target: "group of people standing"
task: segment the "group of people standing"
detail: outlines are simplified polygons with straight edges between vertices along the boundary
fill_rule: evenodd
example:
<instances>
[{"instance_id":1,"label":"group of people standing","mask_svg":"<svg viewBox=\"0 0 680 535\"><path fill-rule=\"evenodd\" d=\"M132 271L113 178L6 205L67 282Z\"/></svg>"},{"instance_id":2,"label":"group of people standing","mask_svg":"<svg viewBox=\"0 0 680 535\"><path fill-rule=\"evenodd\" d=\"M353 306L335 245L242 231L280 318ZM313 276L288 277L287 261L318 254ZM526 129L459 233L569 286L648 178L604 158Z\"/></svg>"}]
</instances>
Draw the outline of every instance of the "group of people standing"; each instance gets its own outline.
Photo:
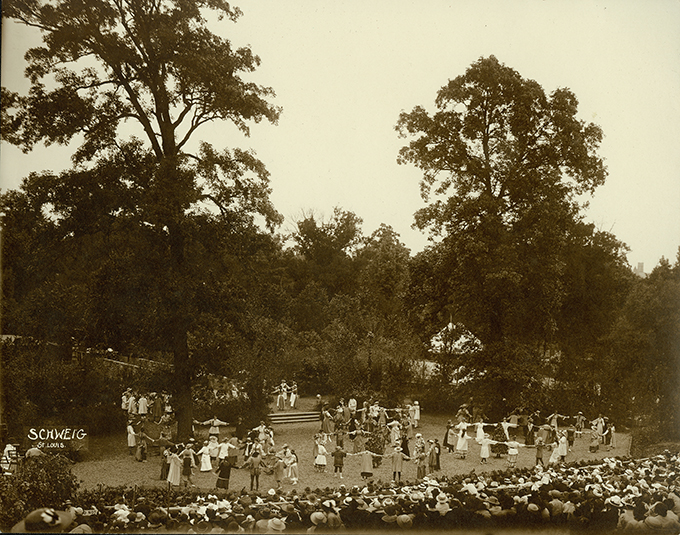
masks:
<instances>
[{"instance_id":1,"label":"group of people standing","mask_svg":"<svg viewBox=\"0 0 680 535\"><path fill-rule=\"evenodd\" d=\"M127 415L130 420L143 419L159 423L164 415L170 415L173 411L171 404L171 396L163 391L162 393L137 391L127 387L121 398L121 408Z\"/></svg>"},{"instance_id":2,"label":"group of people standing","mask_svg":"<svg viewBox=\"0 0 680 535\"><path fill-rule=\"evenodd\" d=\"M282 380L279 386L272 392L277 396L276 401L277 409L281 411L297 408L297 404L299 397L297 384L293 381L290 386L285 380Z\"/></svg>"},{"instance_id":3,"label":"group of people standing","mask_svg":"<svg viewBox=\"0 0 680 535\"><path fill-rule=\"evenodd\" d=\"M228 490L232 469L243 469L249 472L251 490L259 490L260 475L264 473L273 476L277 489L282 488L283 480L288 477L294 486L299 481L297 453L286 444L281 448L276 450L273 430L263 422L248 431L242 440L235 434L220 438L220 426L228 424L215 417L204 422L193 422L200 425L209 426L209 438L201 444L192 438L185 444L175 444L161 452L162 457L161 478L173 486L195 486L192 477L195 469L205 473L213 471L216 475L215 488Z\"/></svg>"},{"instance_id":4,"label":"group of people standing","mask_svg":"<svg viewBox=\"0 0 680 535\"><path fill-rule=\"evenodd\" d=\"M515 411L498 423L485 422L483 416L479 416L475 422L471 422L471 415L464 404L456 415L456 422L449 420L445 431L443 444L449 453L454 453L464 459L469 451L469 440L474 439L480 446L480 462L485 465L493 453L497 459L506 454L508 463L511 467L515 466L520 448L527 447L534 448L536 453L536 465L546 466L543 457L545 451L552 451L548 463L550 465L565 461L574 444L575 439L583 436L584 428L588 421L580 410L575 416L563 415L555 412L543 419L538 412L528 415ZM600 416L591 422L591 433L590 452L597 452L601 443L610 449L615 447L614 434L615 430L606 417ZM519 434L524 437L523 444L518 441ZM568 422L567 427L560 426ZM542 424L536 423L543 420Z\"/></svg>"},{"instance_id":5,"label":"group of people standing","mask_svg":"<svg viewBox=\"0 0 680 535\"><path fill-rule=\"evenodd\" d=\"M392 445L398 445L413 437L420 420L420 406L418 400L402 409L401 405L391 409L380 406L379 401L364 402L362 408L357 408L357 403L355 399L350 399L347 404L343 398L335 408L331 409L327 404L320 407L321 419L321 433L327 436L334 436L338 446L344 447L345 439L351 443L353 453L357 453L365 449L367 437L375 434L384 435Z\"/></svg>"},{"instance_id":6,"label":"group of people standing","mask_svg":"<svg viewBox=\"0 0 680 535\"><path fill-rule=\"evenodd\" d=\"M346 403L342 398L334 409L321 401L319 396L319 410L321 417L321 429L314 435L312 456L316 472L325 472L331 458L333 463L333 476L343 478L344 459L349 456L357 456L360 460L360 475L365 481L373 478L373 471L385 460L390 463L394 480L400 481L404 461L415 460L418 466L426 466L430 457L433 468L438 465L439 453L438 448L425 452L424 441L421 446L422 435L416 432L420 422L421 408L418 401L390 409L382 406L378 401L365 401L359 409L356 400L352 398ZM409 442L416 439L416 451L411 456Z\"/></svg>"},{"instance_id":7,"label":"group of people standing","mask_svg":"<svg viewBox=\"0 0 680 535\"><path fill-rule=\"evenodd\" d=\"M416 478L422 480L426 475L441 472L441 456L444 451L465 460L473 443L479 445L480 462L486 464L492 456L499 458L505 456L510 467L516 466L520 448L534 448L536 465L554 465L565 461L576 439L582 436L590 423L591 452L601 447L615 448L614 428L605 416L600 415L590 422L581 412L571 417L555 412L544 418L538 411L532 414L514 411L499 422L489 422L479 410L473 415L468 404L462 405L453 419L449 420L441 442L438 438L425 439L419 431L421 408L418 400L388 409L375 400L364 401L359 408L356 399L340 400L334 408L317 397L321 423L319 431L313 436L312 457L316 472L332 471L334 477L342 478L346 459L351 456L359 457L359 469L362 479L369 481L382 462L389 462L393 479L397 484L401 481L404 462L411 461L416 469ZM150 407L153 421L159 404L164 408L160 423L168 414L165 409L170 400L161 395L139 393L128 389L123 396L122 407L131 418L128 424L128 448L138 461L145 463L149 444L158 445L162 459L161 477L173 485L193 485L192 470L217 473L216 488L228 488L232 469L241 468L249 471L251 478L251 489L259 489L259 476L263 473L273 476L276 488L280 489L286 478L294 485L299 483L298 455L286 445L276 448L273 429L264 422L242 434L221 439L220 427L231 425L215 416L207 421L194 421L194 426L208 426L208 439L202 443L192 440L185 444L172 444L169 425L161 426L161 436L155 440L144 430ZM295 405L297 398L296 385L282 381L276 391L278 408ZM550 457L546 464L543 456L550 451Z\"/></svg>"},{"instance_id":8,"label":"group of people standing","mask_svg":"<svg viewBox=\"0 0 680 535\"><path fill-rule=\"evenodd\" d=\"M121 409L127 417L127 443L130 455L140 462L147 462L148 447L153 444L163 448L172 444L170 427L173 417L173 412L170 402L170 395L165 392L161 393L137 391L127 387L121 398ZM160 430L160 437L153 439L147 432L147 426L151 423L158 425Z\"/></svg>"}]
</instances>

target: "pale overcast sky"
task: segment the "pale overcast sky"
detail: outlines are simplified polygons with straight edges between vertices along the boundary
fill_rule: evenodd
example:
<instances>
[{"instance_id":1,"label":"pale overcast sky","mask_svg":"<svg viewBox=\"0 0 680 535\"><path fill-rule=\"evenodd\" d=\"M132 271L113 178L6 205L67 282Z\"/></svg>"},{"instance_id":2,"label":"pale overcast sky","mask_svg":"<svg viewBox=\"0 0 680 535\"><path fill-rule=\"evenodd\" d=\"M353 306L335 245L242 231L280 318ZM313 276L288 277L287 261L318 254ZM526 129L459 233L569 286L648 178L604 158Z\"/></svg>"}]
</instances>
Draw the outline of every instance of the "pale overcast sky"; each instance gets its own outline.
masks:
<instances>
[{"instance_id":1,"label":"pale overcast sky","mask_svg":"<svg viewBox=\"0 0 680 535\"><path fill-rule=\"evenodd\" d=\"M649 272L663 255L674 262L680 241L680 0L546 1L378 1L248 0L234 3L245 13L238 23L223 22L214 27L237 46L250 45L263 62L251 79L276 90L275 103L284 109L278 127L263 123L252 128L251 138L240 138L224 125L203 131L202 138L218 146L224 144L254 149L271 172L274 204L287 220L285 231L305 210L329 217L334 206L353 211L364 220L364 234L369 234L382 223L391 225L414 254L426 244L426 238L411 228L414 212L423 205L419 195L419 170L395 164L398 151L404 143L393 129L400 112L421 105L432 111L437 90L479 58L492 54L524 77L535 80L549 93L559 87L568 87L579 97L580 118L599 124L606 135L600 151L610 170L606 185L597 190L585 215L601 229L612 232L632 248L627 258L633 266L642 261ZM2 188L15 188L29 171L67 167L69 153L62 148L36 149L29 156L3 143L0 174ZM20 27L3 23L2 84L14 90L24 90L22 55L27 42Z\"/></svg>"}]
</instances>

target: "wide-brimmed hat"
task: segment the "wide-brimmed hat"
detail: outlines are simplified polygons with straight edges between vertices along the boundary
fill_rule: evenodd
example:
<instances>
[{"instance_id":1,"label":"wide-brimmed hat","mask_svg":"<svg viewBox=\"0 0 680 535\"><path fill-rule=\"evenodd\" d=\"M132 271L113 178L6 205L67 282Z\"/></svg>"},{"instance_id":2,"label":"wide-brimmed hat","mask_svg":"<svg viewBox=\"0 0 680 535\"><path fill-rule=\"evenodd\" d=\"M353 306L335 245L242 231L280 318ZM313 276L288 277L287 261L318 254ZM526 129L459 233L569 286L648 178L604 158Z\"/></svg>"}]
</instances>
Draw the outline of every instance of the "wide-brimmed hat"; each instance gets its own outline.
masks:
<instances>
[{"instance_id":1,"label":"wide-brimmed hat","mask_svg":"<svg viewBox=\"0 0 680 535\"><path fill-rule=\"evenodd\" d=\"M412 526L413 515L407 514L402 514L397 517L396 522L399 527L404 528L408 528Z\"/></svg>"},{"instance_id":2,"label":"wide-brimmed hat","mask_svg":"<svg viewBox=\"0 0 680 535\"><path fill-rule=\"evenodd\" d=\"M206 533L212 529L212 525L208 522L204 520L202 520L193 525L193 530L199 533Z\"/></svg>"},{"instance_id":3,"label":"wide-brimmed hat","mask_svg":"<svg viewBox=\"0 0 680 535\"><path fill-rule=\"evenodd\" d=\"M168 516L167 512L162 509L158 508L151 511L148 517L148 522L149 520L150 527L160 527L163 523L163 522L167 520Z\"/></svg>"},{"instance_id":4,"label":"wide-brimmed hat","mask_svg":"<svg viewBox=\"0 0 680 535\"><path fill-rule=\"evenodd\" d=\"M322 524L326 523L327 519L325 513L318 511L316 511L310 514L310 521L315 525Z\"/></svg>"},{"instance_id":5,"label":"wide-brimmed hat","mask_svg":"<svg viewBox=\"0 0 680 535\"><path fill-rule=\"evenodd\" d=\"M270 519L268 525L269 529L277 531L282 531L286 529L286 525L284 521L282 519L278 518L272 518L273 519Z\"/></svg>"},{"instance_id":6,"label":"wide-brimmed hat","mask_svg":"<svg viewBox=\"0 0 680 535\"><path fill-rule=\"evenodd\" d=\"M489 496L485 501L490 504L496 506L500 506L500 503L497 497L492 495L493 496Z\"/></svg>"},{"instance_id":7,"label":"wide-brimmed hat","mask_svg":"<svg viewBox=\"0 0 680 535\"><path fill-rule=\"evenodd\" d=\"M620 496L616 495L610 497L605 501L607 502L615 507L620 508L624 505L622 500Z\"/></svg>"},{"instance_id":8,"label":"wide-brimmed hat","mask_svg":"<svg viewBox=\"0 0 680 535\"><path fill-rule=\"evenodd\" d=\"M16 533L35 532L63 532L67 530L73 521L73 515L69 512L55 510L51 508L39 508L30 513L21 521L14 526L11 531Z\"/></svg>"},{"instance_id":9,"label":"wide-brimmed hat","mask_svg":"<svg viewBox=\"0 0 680 535\"><path fill-rule=\"evenodd\" d=\"M282 503L280 507L281 512L287 515L292 514L295 512L295 507L290 503Z\"/></svg>"},{"instance_id":10,"label":"wide-brimmed hat","mask_svg":"<svg viewBox=\"0 0 680 535\"><path fill-rule=\"evenodd\" d=\"M359 498L354 498L354 501L357 505L357 509L362 510L368 510L369 508L368 504L363 499Z\"/></svg>"},{"instance_id":11,"label":"wide-brimmed hat","mask_svg":"<svg viewBox=\"0 0 680 535\"><path fill-rule=\"evenodd\" d=\"M264 519L260 519L255 522L255 530L260 533L264 533L268 531L269 525L269 521L270 520L262 518Z\"/></svg>"}]
</instances>

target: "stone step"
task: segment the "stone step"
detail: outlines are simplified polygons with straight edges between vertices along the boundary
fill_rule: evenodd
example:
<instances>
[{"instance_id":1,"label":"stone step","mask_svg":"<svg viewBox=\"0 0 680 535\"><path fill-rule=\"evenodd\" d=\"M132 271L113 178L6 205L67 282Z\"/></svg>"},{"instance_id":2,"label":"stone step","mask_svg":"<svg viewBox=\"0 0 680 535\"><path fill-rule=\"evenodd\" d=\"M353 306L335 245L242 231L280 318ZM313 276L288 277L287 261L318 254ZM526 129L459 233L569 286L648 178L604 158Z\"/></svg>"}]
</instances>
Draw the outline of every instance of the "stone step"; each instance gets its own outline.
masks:
<instances>
[{"instance_id":1,"label":"stone step","mask_svg":"<svg viewBox=\"0 0 680 535\"><path fill-rule=\"evenodd\" d=\"M321 420L319 412L282 412L280 413L275 413L269 414L269 421L273 424L298 423L317 421Z\"/></svg>"}]
</instances>

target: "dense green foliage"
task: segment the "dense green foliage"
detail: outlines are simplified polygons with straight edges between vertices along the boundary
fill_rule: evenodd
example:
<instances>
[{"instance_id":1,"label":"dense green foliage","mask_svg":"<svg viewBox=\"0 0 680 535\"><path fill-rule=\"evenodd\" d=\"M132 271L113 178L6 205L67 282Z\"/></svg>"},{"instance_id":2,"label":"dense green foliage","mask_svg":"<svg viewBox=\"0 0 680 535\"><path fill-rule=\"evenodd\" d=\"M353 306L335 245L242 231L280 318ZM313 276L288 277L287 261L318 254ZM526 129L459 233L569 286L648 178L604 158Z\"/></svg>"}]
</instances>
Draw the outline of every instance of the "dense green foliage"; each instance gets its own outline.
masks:
<instances>
[{"instance_id":1,"label":"dense green foliage","mask_svg":"<svg viewBox=\"0 0 680 535\"><path fill-rule=\"evenodd\" d=\"M21 443L24 426L47 425L86 425L91 434L103 434L120 431L125 425L125 418L119 409L120 393L128 382L125 377L112 375L99 366L93 366L91 362L82 363L63 358L55 344L40 342L26 337L0 342L0 365L2 369L2 404L4 408L3 422L7 427L8 436Z\"/></svg>"},{"instance_id":2,"label":"dense green foliage","mask_svg":"<svg viewBox=\"0 0 680 535\"><path fill-rule=\"evenodd\" d=\"M225 119L247 134L247 121L276 120L280 111L266 101L274 92L240 79L260 62L248 48L233 50L229 42L208 32L200 9L212 8L235 21L241 12L220 1L82 2L62 0L55 2L3 2L3 15L42 29L46 44L28 53L31 92L22 96L3 90L2 138L29 150L37 141L67 143L77 134L85 135L73 158L78 165L59 174L37 173L25 178L20 189L0 195L3 218L3 332L70 346L110 348L127 355L173 354L174 371L168 386L174 391L181 439L189 432L195 398L200 419L224 410L254 423L264 416L273 390L281 379L297 381L301 393L365 399L378 397L391 406L415 394L431 409L452 410L472 397L494 419L519 406L563 411L600 410L627 424L635 417L667 422L667 433L677 433L678 317L678 266L660 265L648 279L636 280L627 264L625 243L583 221L579 197L603 184L607 172L597 152L603 132L577 118L577 97L566 88L546 95L540 85L490 57L481 59L439 91L432 115L421 107L400 115L397 131L412 138L398 158L423 170L421 189L426 206L416 213L416 226L431 233L432 245L414 256L386 224L364 237L359 215L336 208L327 220L306 214L289 237L274 233L281 218L269 201L269 174L254 154L236 149L219 151L204 142L190 153L189 140L204 122ZM55 417L73 424L77 414L88 414L94 433L108 430L96 415L118 401L124 383L104 385L104 374L55 357L49 360L38 346L23 353L3 352L3 392L13 385L3 404L13 433L19 422ZM138 122L147 138L119 139L116 127L127 119ZM221 376L238 390L232 397L214 394L210 376ZM444 349L432 347L432 336L453 325ZM56 74L58 88L47 91L40 80ZM84 68L81 59L93 56L100 69ZM70 384L85 384L90 395L84 398ZM423 360L434 362L434 374L423 372ZM458 344L461 332L475 343Z\"/></svg>"},{"instance_id":3,"label":"dense green foliage","mask_svg":"<svg viewBox=\"0 0 680 535\"><path fill-rule=\"evenodd\" d=\"M46 455L25 460L16 474L0 478L0 527L8 530L33 510L44 507L51 507L57 509L63 509L64 502L74 499L79 486L77 479L71 471L72 462L62 456Z\"/></svg>"},{"instance_id":4,"label":"dense green foliage","mask_svg":"<svg viewBox=\"0 0 680 535\"><path fill-rule=\"evenodd\" d=\"M601 396L607 407L626 413L636 418L638 422L650 428L650 434L663 438L680 439L680 393L678 389L680 382L680 249L674 265L663 259L647 278L638 281L627 296L625 304L606 340L600 364L600 380L603 386Z\"/></svg>"},{"instance_id":5,"label":"dense green foliage","mask_svg":"<svg viewBox=\"0 0 680 535\"><path fill-rule=\"evenodd\" d=\"M196 286L207 282L202 273L197 274L193 245L204 235L195 231L207 220L216 221L223 232L238 233L242 226L252 226L255 215L261 216L270 230L282 220L269 201L268 173L251 152L217 148L196 139L203 124L225 120L247 136L249 122L276 121L280 110L268 102L274 91L242 79L259 66L259 59L248 47L233 48L230 41L211 32L205 19L206 11L234 23L242 13L221 0L104 1L90 2L71 0L23 2L10 0L2 3L3 16L40 30L44 43L25 54L31 87L26 96L2 89L2 138L29 151L37 142L60 143L81 142L72 155L76 167L57 180L67 184L65 195L47 209L51 217L62 217L55 237L64 236L70 254L54 257L66 261L62 271L84 280L89 272L72 268L67 261L81 257L91 244L112 252L121 246L124 256L106 260L95 254L91 270L103 285L99 302L106 301L114 320L124 316L133 326L138 324L133 315L118 310L136 300L144 320L153 319L154 325L145 325L174 353L174 390L180 437L189 436L192 418L191 386L194 367L188 347L188 334L195 315ZM122 303L111 290L128 260L128 270L140 267L130 281L132 295L124 293ZM61 318L62 303L52 300L56 321L67 332L76 328L68 314ZM120 125L134 124L143 137L123 137ZM106 320L106 329L115 337L128 327ZM218 208L219 216L206 211L207 201ZM74 296L81 307L91 293ZM44 174L32 182L49 182L54 178ZM110 227L122 232L108 241ZM127 231L135 243L127 241Z\"/></svg>"},{"instance_id":6,"label":"dense green foliage","mask_svg":"<svg viewBox=\"0 0 680 535\"><path fill-rule=\"evenodd\" d=\"M433 115L421 107L401 115L396 129L403 135L414 139L400 151L400 163L412 163L424 171L420 189L427 206L416 213L416 224L440 240L415 258L413 279L417 282L411 300L425 329L433 334L449 322L466 326L482 344L481 350L454 354L448 368L466 381L464 387L498 416L518 406L546 406L544 382L552 377L550 367L554 359L571 359L579 332L569 335L590 300L600 300L593 306L610 321L620 295L612 282L592 296L583 293L582 288L604 270L613 278L626 268L623 245L582 223L576 196L593 190L605 181L606 171L597 150L603 134L598 126L577 119L577 98L567 89L558 89L548 97L535 81L527 80L492 56L478 60L464 74L452 80L438 92ZM585 341L578 351L586 353L608 324L601 320L593 325L595 335L577 339ZM581 321L590 322L595 312L591 311Z\"/></svg>"}]
</instances>

